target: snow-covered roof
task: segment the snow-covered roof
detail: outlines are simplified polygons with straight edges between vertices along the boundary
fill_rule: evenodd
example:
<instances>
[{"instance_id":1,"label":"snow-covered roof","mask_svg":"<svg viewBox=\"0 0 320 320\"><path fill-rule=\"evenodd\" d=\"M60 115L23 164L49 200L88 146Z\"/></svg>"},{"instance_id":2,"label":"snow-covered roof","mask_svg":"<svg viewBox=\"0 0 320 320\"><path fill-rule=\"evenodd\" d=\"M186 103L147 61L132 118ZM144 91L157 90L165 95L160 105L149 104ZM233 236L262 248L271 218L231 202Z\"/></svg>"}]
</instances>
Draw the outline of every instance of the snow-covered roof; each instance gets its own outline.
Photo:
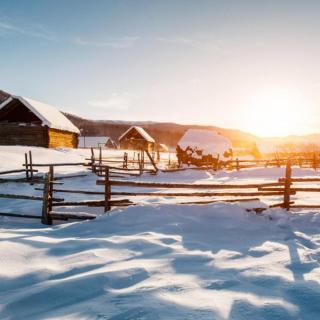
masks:
<instances>
[{"instance_id":1,"label":"snow-covered roof","mask_svg":"<svg viewBox=\"0 0 320 320\"><path fill-rule=\"evenodd\" d=\"M203 152L203 154L213 154L211 155L218 154L222 155L229 149L233 147L229 139L221 135L214 131L201 129L188 129L178 143L178 144L182 149L186 149L188 146L194 149L195 148L201 149Z\"/></svg>"},{"instance_id":2,"label":"snow-covered roof","mask_svg":"<svg viewBox=\"0 0 320 320\"><path fill-rule=\"evenodd\" d=\"M160 143L159 146L162 150L167 151L169 151L169 149L167 145L162 143Z\"/></svg>"},{"instance_id":3,"label":"snow-covered roof","mask_svg":"<svg viewBox=\"0 0 320 320\"><path fill-rule=\"evenodd\" d=\"M119 138L119 140L123 139L131 130L136 130L143 138L149 142L155 142L155 141L142 127L136 126L132 126L122 134Z\"/></svg>"},{"instance_id":4,"label":"snow-covered roof","mask_svg":"<svg viewBox=\"0 0 320 320\"><path fill-rule=\"evenodd\" d=\"M106 136L79 136L79 143L78 147L80 148L87 147L95 147L104 146L110 138L111 142L112 140L110 137Z\"/></svg>"},{"instance_id":5,"label":"snow-covered roof","mask_svg":"<svg viewBox=\"0 0 320 320\"><path fill-rule=\"evenodd\" d=\"M32 99L19 96L11 96L0 105L0 110L13 100L16 99L18 100L41 120L43 126L47 126L50 128L66 131L72 132L80 134L79 129L66 117L62 114L59 110L52 106Z\"/></svg>"}]
</instances>

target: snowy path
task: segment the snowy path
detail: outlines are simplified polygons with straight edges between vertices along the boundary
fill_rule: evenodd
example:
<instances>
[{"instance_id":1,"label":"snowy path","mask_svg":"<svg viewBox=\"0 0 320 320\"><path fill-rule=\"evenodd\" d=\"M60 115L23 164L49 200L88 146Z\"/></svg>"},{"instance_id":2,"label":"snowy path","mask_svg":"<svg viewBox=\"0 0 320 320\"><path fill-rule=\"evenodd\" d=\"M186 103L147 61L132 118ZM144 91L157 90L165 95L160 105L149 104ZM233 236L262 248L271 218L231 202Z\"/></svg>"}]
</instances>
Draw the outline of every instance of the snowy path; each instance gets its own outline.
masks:
<instances>
[{"instance_id":1,"label":"snowy path","mask_svg":"<svg viewBox=\"0 0 320 320\"><path fill-rule=\"evenodd\" d=\"M319 213L292 215L278 211L269 211L263 216L250 215L237 205L216 204L208 206L177 206L165 205L154 207L133 207L101 217L94 221L60 225L50 228L46 228L36 223L6 219L1 220L0 269L1 284L0 291L0 319L7 319L247 319L317 319L320 312L320 217Z\"/></svg>"}]
</instances>

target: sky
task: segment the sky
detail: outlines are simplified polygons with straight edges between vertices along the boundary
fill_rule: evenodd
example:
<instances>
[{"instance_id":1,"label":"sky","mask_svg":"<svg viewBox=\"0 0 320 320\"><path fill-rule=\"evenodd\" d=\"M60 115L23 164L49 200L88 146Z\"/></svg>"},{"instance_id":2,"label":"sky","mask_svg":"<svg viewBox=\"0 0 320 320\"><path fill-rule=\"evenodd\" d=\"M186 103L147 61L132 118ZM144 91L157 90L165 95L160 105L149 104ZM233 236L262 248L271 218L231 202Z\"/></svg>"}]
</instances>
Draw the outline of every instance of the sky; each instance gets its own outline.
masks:
<instances>
[{"instance_id":1,"label":"sky","mask_svg":"<svg viewBox=\"0 0 320 320\"><path fill-rule=\"evenodd\" d=\"M267 1L251 0L151 0L31 0L27 1L9 0L0 0L0 89L57 106L62 110L90 119L109 120L133 120L174 122L190 124L204 124L245 130L263 136L316 133L320 132L320 37L320 1L271 0Z\"/></svg>"}]
</instances>

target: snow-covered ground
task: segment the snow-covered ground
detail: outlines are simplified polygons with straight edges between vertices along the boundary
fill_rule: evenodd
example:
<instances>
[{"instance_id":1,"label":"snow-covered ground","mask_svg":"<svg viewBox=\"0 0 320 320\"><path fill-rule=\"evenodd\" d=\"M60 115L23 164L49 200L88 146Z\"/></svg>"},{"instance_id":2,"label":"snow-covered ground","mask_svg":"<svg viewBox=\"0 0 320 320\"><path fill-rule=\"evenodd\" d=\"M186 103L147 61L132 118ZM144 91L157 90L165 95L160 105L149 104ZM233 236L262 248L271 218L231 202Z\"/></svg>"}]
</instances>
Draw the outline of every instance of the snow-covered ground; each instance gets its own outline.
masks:
<instances>
[{"instance_id":1,"label":"snow-covered ground","mask_svg":"<svg viewBox=\"0 0 320 320\"><path fill-rule=\"evenodd\" d=\"M316 210L286 212L280 209L270 209L259 215L248 213L245 209L251 206L263 206L269 202L281 202L281 197L275 197L263 202L232 204L218 203L199 206L173 204L178 200L162 197L148 198L138 197L139 206L117 209L106 215L99 209L82 207L80 211L95 212L99 215L95 221L57 223L50 227L42 225L36 220L17 219L4 217L0 218L0 319L132 319L298 319L318 320L320 313L320 213ZM130 177L135 180L150 181L213 183L238 183L275 181L284 175L284 168L265 169L261 168L230 173L190 170L171 173L161 173L157 176ZM87 150L50 150L32 147L34 162L81 162L89 155ZM88 172L87 176L74 179L66 179L63 188L89 189L102 191L103 187L96 185L96 177L82 167L57 168L57 175ZM31 148L22 147L0 147L0 171L21 168L24 160L24 153ZM0 212L24 212L41 214L41 203L34 201L0 199ZM0 184L0 193L12 193L41 195L41 191L33 190L37 185ZM317 203L318 194L297 194L295 201ZM293 176L313 176L319 174L311 170L294 168ZM55 195L70 200L84 200L84 195L58 194ZM80 208L68 208L60 209L74 211ZM89 195L86 199L100 198Z\"/></svg>"}]
</instances>

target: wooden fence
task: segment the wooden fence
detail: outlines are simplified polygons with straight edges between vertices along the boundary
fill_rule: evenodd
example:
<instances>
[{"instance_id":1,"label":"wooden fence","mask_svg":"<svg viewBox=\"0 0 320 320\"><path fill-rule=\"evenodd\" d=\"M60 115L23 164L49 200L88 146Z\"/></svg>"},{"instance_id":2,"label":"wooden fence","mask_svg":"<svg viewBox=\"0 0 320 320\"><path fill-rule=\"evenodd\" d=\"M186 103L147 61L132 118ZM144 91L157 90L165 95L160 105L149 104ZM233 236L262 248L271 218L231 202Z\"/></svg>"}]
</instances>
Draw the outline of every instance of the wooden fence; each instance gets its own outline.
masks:
<instances>
[{"instance_id":1,"label":"wooden fence","mask_svg":"<svg viewBox=\"0 0 320 320\"><path fill-rule=\"evenodd\" d=\"M43 190L43 197L36 196L32 196L15 194L0 194L0 198L18 199L38 201L42 201L42 212L41 216L32 214L20 213L4 212L0 212L0 216L15 217L37 219L41 219L42 224L51 225L53 222L53 220L66 220L70 219L81 220L93 219L97 216L87 213L83 213L61 212L57 212L53 211L53 206L57 206L61 203L65 203L64 198L57 198L53 196L54 190L54 184L59 184L60 185L64 183L55 181L54 174L54 166L50 164L48 173L46 173L43 182L44 186L40 189Z\"/></svg>"},{"instance_id":2,"label":"wooden fence","mask_svg":"<svg viewBox=\"0 0 320 320\"><path fill-rule=\"evenodd\" d=\"M217 201L232 202L237 201L241 197L260 197L283 196L283 201L272 205L269 207L281 207L287 210L295 208L320 208L320 204L294 204L294 201L291 201L291 196L301 192L320 192L320 187L296 187L292 185L296 183L320 182L320 178L298 178L292 177L292 160L288 159L286 163L285 178L280 178L275 182L255 184L197 184L175 183L142 182L130 181L126 181L110 180L107 167L105 170L106 174L104 180L97 180L97 185L105 185L105 208L111 209L111 196L124 196L135 197L139 196L150 197L154 196L173 197L234 197L238 199L222 199ZM112 191L112 186L123 187L149 188L156 189L191 189L193 192L132 192ZM208 190L213 189L223 191L207 192L194 192L194 189L204 189ZM198 204L216 202L217 200L189 202ZM242 201L255 200L260 198L248 199ZM233 192L236 189L242 191ZM252 191L247 189L258 189ZM247 191L242 192L243 188ZM182 203L187 205L187 202Z\"/></svg>"},{"instance_id":3,"label":"wooden fence","mask_svg":"<svg viewBox=\"0 0 320 320\"><path fill-rule=\"evenodd\" d=\"M295 183L311 183L320 182L320 178L300 178L292 177L292 165L297 165L297 159L286 160L285 177L280 178L276 181L268 183L250 184L210 184L176 183L143 182L124 180L114 180L114 178L123 178L127 176L133 176L140 175L144 172L155 173L157 168L156 163L152 163L152 156L147 153L152 169L146 169L142 160L144 156L140 154L137 168L129 168L127 155L125 153L120 166L105 165L109 160L104 159L101 151L97 161L93 151L90 163L73 163L39 164L33 162L31 151L25 157L24 169L11 170L2 172L2 174L20 172L25 172L27 178L13 179L7 179L17 182L42 183L43 187L34 189L43 191L43 197L22 195L0 194L0 197L5 198L42 201L42 216L20 213L0 213L0 215L33 218L41 219L43 224L52 224L53 220L84 219L94 219L95 215L83 212L72 213L68 212L58 212L53 209L60 206L84 206L103 207L106 213L114 207L135 205L138 203L131 200L137 197L171 197L177 199L176 204L206 204L221 201L225 202L248 201L254 201L259 200L263 197L280 196L284 199L279 203L274 203L269 207L281 207L288 210L292 208L320 208L317 204L307 205L295 204L291 196L301 192L320 192L320 188L314 187L297 187ZM63 177L54 177L54 166L73 166L75 165L86 166L101 178L95 183L104 187L102 191L91 191L60 188L56 186L64 184L56 180L82 176L78 175ZM68 201L54 196L55 193L68 193L88 195L100 195L104 197L98 200ZM33 167L44 167L49 166L49 171L42 177L36 177L32 174L37 171ZM138 192L121 190L122 187L141 188L147 189L142 192ZM189 193L175 190L171 192L160 190L163 189L189 189ZM177 200L186 197L195 199L189 202ZM237 160L235 165L239 166L247 160ZM205 201L194 198L216 197ZM283 159L278 159L277 165L283 165ZM265 208L255 208L255 212L261 212ZM319 162L316 161L314 165L316 170ZM311 159L303 159L311 164ZM267 160L259 160L260 165Z\"/></svg>"},{"instance_id":4,"label":"wooden fence","mask_svg":"<svg viewBox=\"0 0 320 320\"><path fill-rule=\"evenodd\" d=\"M229 169L238 171L242 169L262 167L268 168L269 167L281 167L286 166L288 157L284 158L280 158L276 156L272 159L265 159L243 160L236 159L232 160L228 160L224 162L224 166ZM289 157L292 165L297 166L301 168L310 168L316 170L320 167L320 159L318 153L313 153L303 157L297 155L293 158Z\"/></svg>"}]
</instances>

